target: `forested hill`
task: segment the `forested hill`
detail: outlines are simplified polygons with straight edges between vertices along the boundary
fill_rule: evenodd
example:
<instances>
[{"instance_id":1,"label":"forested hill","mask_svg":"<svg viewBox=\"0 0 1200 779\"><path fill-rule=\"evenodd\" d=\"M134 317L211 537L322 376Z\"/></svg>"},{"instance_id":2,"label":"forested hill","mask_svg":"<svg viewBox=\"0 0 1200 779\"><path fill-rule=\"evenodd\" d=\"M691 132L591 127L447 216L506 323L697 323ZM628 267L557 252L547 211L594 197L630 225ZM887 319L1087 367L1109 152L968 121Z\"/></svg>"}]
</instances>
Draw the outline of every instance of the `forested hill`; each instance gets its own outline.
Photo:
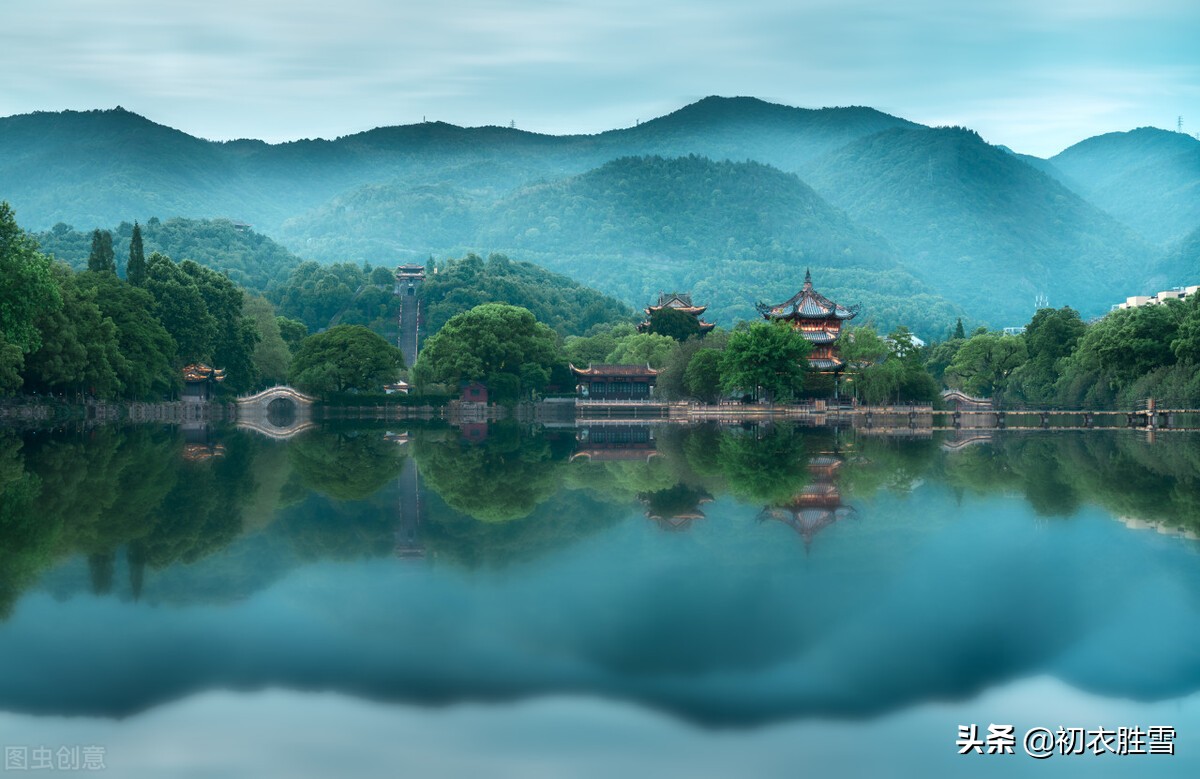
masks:
<instances>
[{"instance_id":1,"label":"forested hill","mask_svg":"<svg viewBox=\"0 0 1200 779\"><path fill-rule=\"evenodd\" d=\"M1147 281L1149 268L1160 254L1121 224L1057 182L1002 149L984 143L975 132L959 128L886 131L854 143L819 160L804 175L817 192L848 212L853 219L883 235L897 250L906 268L937 292L991 318L1020 323L1028 320L1037 294L1045 293L1053 306L1070 305L1089 314L1099 314Z\"/></svg>"},{"instance_id":2,"label":"forested hill","mask_svg":"<svg viewBox=\"0 0 1200 779\"><path fill-rule=\"evenodd\" d=\"M1055 168L1063 173L1065 182L1091 201L1156 243L1178 241L1200 225L1200 141L1186 134L1147 127L1125 132L1111 133L1084 140L1050 159Z\"/></svg>"},{"instance_id":3,"label":"forested hill","mask_svg":"<svg viewBox=\"0 0 1200 779\"><path fill-rule=\"evenodd\" d=\"M145 255L158 251L178 261L190 259L203 266L227 273L234 282L252 291L261 293L282 285L301 260L276 242L244 225L225 220L200 220L173 218L163 221L153 217L141 226ZM77 270L85 269L92 242L92 228L80 230L60 222L50 230L33 234L43 253L66 262ZM124 276L133 226L127 221L111 229L119 274Z\"/></svg>"}]
</instances>

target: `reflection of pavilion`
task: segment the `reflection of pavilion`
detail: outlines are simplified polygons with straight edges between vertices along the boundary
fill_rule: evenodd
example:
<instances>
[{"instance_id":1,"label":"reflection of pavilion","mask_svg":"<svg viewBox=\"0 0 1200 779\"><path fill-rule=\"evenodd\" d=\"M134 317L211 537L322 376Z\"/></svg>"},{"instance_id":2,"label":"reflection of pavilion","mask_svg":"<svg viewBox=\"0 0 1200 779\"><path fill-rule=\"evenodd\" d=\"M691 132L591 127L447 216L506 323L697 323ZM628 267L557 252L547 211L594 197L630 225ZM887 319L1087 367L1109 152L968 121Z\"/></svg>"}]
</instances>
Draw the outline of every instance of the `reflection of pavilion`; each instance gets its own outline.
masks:
<instances>
[{"instance_id":1,"label":"reflection of pavilion","mask_svg":"<svg viewBox=\"0 0 1200 779\"><path fill-rule=\"evenodd\" d=\"M759 515L760 520L776 520L788 525L804 539L806 550L811 546L812 540L819 531L855 513L854 507L842 504L840 491L836 483L836 474L843 461L837 454L826 453L809 459L808 470L811 479L810 483L784 503L765 507Z\"/></svg>"},{"instance_id":2,"label":"reflection of pavilion","mask_svg":"<svg viewBox=\"0 0 1200 779\"><path fill-rule=\"evenodd\" d=\"M645 516L654 521L664 530L679 531L688 529L694 520L706 518L699 505L713 501L713 497L704 488L693 488L681 482L670 488L653 492L639 493L638 498L646 507Z\"/></svg>"},{"instance_id":3,"label":"reflection of pavilion","mask_svg":"<svg viewBox=\"0 0 1200 779\"><path fill-rule=\"evenodd\" d=\"M225 456L225 444L210 439L210 428L206 422L189 421L181 425L184 438L184 444L182 456L185 461L194 462L200 462Z\"/></svg>"},{"instance_id":4,"label":"reflection of pavilion","mask_svg":"<svg viewBox=\"0 0 1200 779\"><path fill-rule=\"evenodd\" d=\"M652 429L649 425L591 425L578 428L576 435L576 452L571 456L572 461L582 458L587 458L594 462L640 460L644 461L658 455Z\"/></svg>"}]
</instances>

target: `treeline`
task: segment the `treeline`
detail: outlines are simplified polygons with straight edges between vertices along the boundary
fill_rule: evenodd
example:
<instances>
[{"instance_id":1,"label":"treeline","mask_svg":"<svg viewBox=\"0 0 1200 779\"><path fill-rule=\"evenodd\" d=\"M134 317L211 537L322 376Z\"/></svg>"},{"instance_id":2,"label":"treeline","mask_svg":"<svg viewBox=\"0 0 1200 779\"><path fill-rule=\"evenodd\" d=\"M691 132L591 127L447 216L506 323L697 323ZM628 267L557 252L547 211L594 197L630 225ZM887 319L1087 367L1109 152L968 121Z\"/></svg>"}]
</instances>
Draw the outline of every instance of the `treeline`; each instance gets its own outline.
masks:
<instances>
[{"instance_id":1,"label":"treeline","mask_svg":"<svg viewBox=\"0 0 1200 779\"><path fill-rule=\"evenodd\" d=\"M132 226L126 265L128 279L119 279L112 235L100 230L93 232L86 270L76 271L63 263L56 263L39 251L36 241L19 229L9 205L0 203L0 276L6 280L0 292L0 391L156 400L173 397L181 387L180 367L196 360L226 369L225 389L243 393L262 383L285 379L290 355L270 303L249 297L226 275L188 260L178 263L158 252L145 256L139 225Z\"/></svg>"},{"instance_id":2,"label":"treeline","mask_svg":"<svg viewBox=\"0 0 1200 779\"><path fill-rule=\"evenodd\" d=\"M1114 311L1089 325L1071 308L1038 310L1021 335L1014 336L985 332L951 339L929 350L928 364L935 377L944 378L947 385L1009 405L1053 406L1083 408L1134 408L1151 396L1162 406L1196 408L1200 402L1200 295L1185 301L1169 300L1162 304Z\"/></svg>"}]
</instances>

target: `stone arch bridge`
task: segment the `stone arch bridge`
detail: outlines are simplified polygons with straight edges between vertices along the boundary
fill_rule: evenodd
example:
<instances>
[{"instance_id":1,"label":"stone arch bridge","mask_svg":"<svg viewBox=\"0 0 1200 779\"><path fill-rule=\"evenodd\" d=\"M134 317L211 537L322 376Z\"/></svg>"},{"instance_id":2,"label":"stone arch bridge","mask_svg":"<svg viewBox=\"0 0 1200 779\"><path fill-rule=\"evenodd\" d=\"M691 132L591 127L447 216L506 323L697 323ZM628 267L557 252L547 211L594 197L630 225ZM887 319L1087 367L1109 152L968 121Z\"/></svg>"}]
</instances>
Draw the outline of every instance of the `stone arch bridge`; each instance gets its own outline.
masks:
<instances>
[{"instance_id":1,"label":"stone arch bridge","mask_svg":"<svg viewBox=\"0 0 1200 779\"><path fill-rule=\"evenodd\" d=\"M290 387L281 385L272 387L255 394L237 399L238 426L248 428L273 438L288 438L314 426L311 420L311 408L317 399Z\"/></svg>"}]
</instances>

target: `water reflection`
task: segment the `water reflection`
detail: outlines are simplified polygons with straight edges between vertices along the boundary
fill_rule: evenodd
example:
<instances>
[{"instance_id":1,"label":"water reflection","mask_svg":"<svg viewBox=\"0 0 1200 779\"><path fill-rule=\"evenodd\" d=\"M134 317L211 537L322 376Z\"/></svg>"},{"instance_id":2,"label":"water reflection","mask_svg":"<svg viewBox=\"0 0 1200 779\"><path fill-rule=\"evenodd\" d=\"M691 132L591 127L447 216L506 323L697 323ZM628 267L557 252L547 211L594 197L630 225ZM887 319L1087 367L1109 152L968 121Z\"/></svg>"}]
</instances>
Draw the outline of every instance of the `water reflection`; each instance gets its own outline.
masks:
<instances>
[{"instance_id":1,"label":"water reflection","mask_svg":"<svg viewBox=\"0 0 1200 779\"><path fill-rule=\"evenodd\" d=\"M1194 537L1200 515L1200 457L1194 436L1160 435L1153 444L1136 432L994 434L988 439L889 439L787 425L605 426L534 431L509 423L468 431L430 423L408 427L328 426L283 442L230 428L106 427L0 436L0 707L25 711L124 714L199 690L270 684L418 703L502 699L574 690L625 699L704 723L752 724L799 716L871 715L935 699L959 698L1030 675L1048 674L1092 693L1159 701L1199 689L1200 562Z\"/></svg>"}]
</instances>

